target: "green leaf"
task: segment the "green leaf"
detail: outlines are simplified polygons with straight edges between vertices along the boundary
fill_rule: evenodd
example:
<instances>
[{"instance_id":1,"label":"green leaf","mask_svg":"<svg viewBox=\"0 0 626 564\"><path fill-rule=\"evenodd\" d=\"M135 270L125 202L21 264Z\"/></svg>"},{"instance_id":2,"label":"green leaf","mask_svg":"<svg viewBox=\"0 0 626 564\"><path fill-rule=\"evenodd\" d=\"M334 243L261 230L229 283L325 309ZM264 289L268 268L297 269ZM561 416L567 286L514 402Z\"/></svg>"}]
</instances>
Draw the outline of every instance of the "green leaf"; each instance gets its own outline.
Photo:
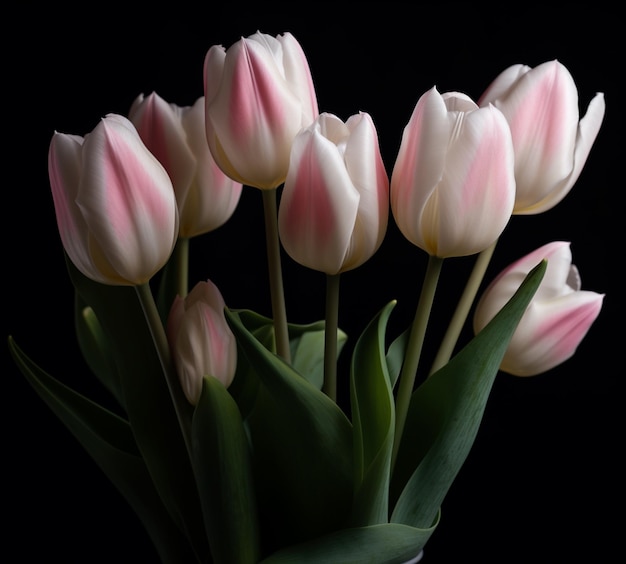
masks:
<instances>
[{"instance_id":1,"label":"green leaf","mask_svg":"<svg viewBox=\"0 0 626 564\"><path fill-rule=\"evenodd\" d=\"M310 324L288 324L288 329L290 342L291 364L293 368L321 391L324 378L324 345L325 321L321 320ZM238 313L244 326L270 351L275 352L274 341L274 328L272 320L249 310L233 310ZM337 339L337 354L339 355L347 340L347 334L338 328Z\"/></svg>"},{"instance_id":2,"label":"green leaf","mask_svg":"<svg viewBox=\"0 0 626 564\"><path fill-rule=\"evenodd\" d=\"M84 359L92 371L104 386L115 398L121 407L124 407L120 377L114 362L110 344L92 308L85 304L79 294L75 291L75 325L77 340Z\"/></svg>"},{"instance_id":3,"label":"green leaf","mask_svg":"<svg viewBox=\"0 0 626 564\"><path fill-rule=\"evenodd\" d=\"M163 561L175 564L190 561L191 554L189 545L168 513L153 485L144 462L140 456L128 422L73 390L41 369L20 348L9 336L9 350L18 367L34 390L78 441L131 506L141 520Z\"/></svg>"},{"instance_id":4,"label":"green leaf","mask_svg":"<svg viewBox=\"0 0 626 564\"><path fill-rule=\"evenodd\" d=\"M406 348L410 334L410 327L397 337L391 344L388 349L386 357L390 382L392 389L395 387L400 374Z\"/></svg>"},{"instance_id":5,"label":"green leaf","mask_svg":"<svg viewBox=\"0 0 626 564\"><path fill-rule=\"evenodd\" d=\"M487 326L446 365L432 375L413 393L398 456L392 487L394 495L400 493L390 521L420 527L429 526L436 517L441 504L451 485L466 459L479 428L492 385L509 342L522 316L540 283L547 267L544 261L530 272L517 292Z\"/></svg>"},{"instance_id":6,"label":"green leaf","mask_svg":"<svg viewBox=\"0 0 626 564\"><path fill-rule=\"evenodd\" d=\"M385 356L385 335L388 318L396 302L388 304L367 327L357 342L353 355L351 369L351 401L354 437L355 467L355 490L352 522L358 525L373 525L387 522L389 517L388 510L388 502L390 471L395 421L394 401Z\"/></svg>"},{"instance_id":7,"label":"green leaf","mask_svg":"<svg viewBox=\"0 0 626 564\"><path fill-rule=\"evenodd\" d=\"M331 563L352 564L401 564L417 556L431 535L436 525L427 529L421 529L399 524L386 523L372 526L343 529L301 544L283 549L262 560L262 564L327 564Z\"/></svg>"},{"instance_id":8,"label":"green leaf","mask_svg":"<svg viewBox=\"0 0 626 564\"><path fill-rule=\"evenodd\" d=\"M70 278L85 304L92 308L111 347L111 354L119 373L126 412L138 446L157 491L174 520L189 539L199 558L205 558L209 550L205 534L200 503L190 460L160 361L135 288L126 286L114 286L99 284L85 277L67 260ZM189 404L188 418L190 422L192 409Z\"/></svg>"},{"instance_id":9,"label":"green leaf","mask_svg":"<svg viewBox=\"0 0 626 564\"><path fill-rule=\"evenodd\" d=\"M258 520L249 447L241 416L236 403L220 381L209 376L204 379L201 396L194 412L192 430L193 460L205 518L205 524L213 558L216 564L226 563L251 564L258 562L260 551Z\"/></svg>"},{"instance_id":10,"label":"green leaf","mask_svg":"<svg viewBox=\"0 0 626 564\"><path fill-rule=\"evenodd\" d=\"M241 349L256 372L261 383L256 404L248 420L248 428L253 450L261 521L263 539L269 541L264 550L304 540L341 527L349 515L352 497L352 429L349 420L336 404L280 358L263 346L243 324L239 315L226 309L226 316Z\"/></svg>"}]
</instances>

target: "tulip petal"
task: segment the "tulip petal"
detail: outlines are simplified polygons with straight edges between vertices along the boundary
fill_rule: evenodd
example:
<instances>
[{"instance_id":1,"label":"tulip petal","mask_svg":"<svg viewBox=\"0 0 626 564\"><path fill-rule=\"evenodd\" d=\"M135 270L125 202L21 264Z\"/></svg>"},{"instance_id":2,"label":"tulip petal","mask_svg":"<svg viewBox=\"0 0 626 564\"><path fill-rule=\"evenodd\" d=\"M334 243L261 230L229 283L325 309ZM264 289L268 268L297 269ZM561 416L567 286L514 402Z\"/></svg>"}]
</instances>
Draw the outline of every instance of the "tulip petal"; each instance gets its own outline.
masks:
<instances>
[{"instance_id":1,"label":"tulip petal","mask_svg":"<svg viewBox=\"0 0 626 564\"><path fill-rule=\"evenodd\" d=\"M85 139L83 150L83 174L77 202L89 227L92 238L90 252L99 270L114 278L116 272L120 284L125 280L138 284L146 282L165 264L174 246L178 231L178 217L174 193L170 178L160 163L145 147L131 122L122 116L108 115Z\"/></svg>"}]
</instances>

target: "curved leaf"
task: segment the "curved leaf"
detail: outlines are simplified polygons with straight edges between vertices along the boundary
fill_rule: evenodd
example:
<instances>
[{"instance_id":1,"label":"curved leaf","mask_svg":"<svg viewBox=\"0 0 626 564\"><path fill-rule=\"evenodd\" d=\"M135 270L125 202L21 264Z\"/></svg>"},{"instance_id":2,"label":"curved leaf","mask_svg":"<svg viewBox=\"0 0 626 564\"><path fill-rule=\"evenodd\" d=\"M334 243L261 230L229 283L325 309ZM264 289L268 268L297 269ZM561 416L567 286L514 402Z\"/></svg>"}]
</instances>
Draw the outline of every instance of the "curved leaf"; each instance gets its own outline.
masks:
<instances>
[{"instance_id":1,"label":"curved leaf","mask_svg":"<svg viewBox=\"0 0 626 564\"><path fill-rule=\"evenodd\" d=\"M131 506L141 520L163 561L174 564L189 561L192 555L189 545L168 513L153 485L144 462L140 456L129 423L73 390L48 374L35 364L17 345L9 336L9 348L12 356L20 370L35 391L79 442Z\"/></svg>"},{"instance_id":2,"label":"curved leaf","mask_svg":"<svg viewBox=\"0 0 626 564\"><path fill-rule=\"evenodd\" d=\"M108 340L119 375L126 413L138 446L159 495L175 521L190 540L199 558L205 558L209 550L205 534L199 498L190 460L160 361L135 288L126 286L114 286L99 284L83 276L70 261L66 260L70 278L85 304L92 308ZM192 409L189 403L188 418L190 423Z\"/></svg>"},{"instance_id":3,"label":"curved leaf","mask_svg":"<svg viewBox=\"0 0 626 564\"><path fill-rule=\"evenodd\" d=\"M224 563L253 564L258 561L260 550L258 520L249 447L241 416L236 403L222 383L209 375L204 379L201 396L194 412L192 428L193 460L205 518L205 524L213 558L216 564Z\"/></svg>"},{"instance_id":4,"label":"curved leaf","mask_svg":"<svg viewBox=\"0 0 626 564\"><path fill-rule=\"evenodd\" d=\"M120 378L114 362L109 342L92 308L85 304L78 292L75 292L75 301L74 312L76 336L83 357L92 371L109 392L115 397L121 407L124 408Z\"/></svg>"},{"instance_id":5,"label":"curved leaf","mask_svg":"<svg viewBox=\"0 0 626 564\"><path fill-rule=\"evenodd\" d=\"M385 335L388 318L396 302L388 304L367 327L357 342L353 355L351 369L351 401L354 435L355 471L355 490L352 522L358 525L370 525L388 522L388 501L391 459L395 421L395 406L385 356Z\"/></svg>"},{"instance_id":6,"label":"curved leaf","mask_svg":"<svg viewBox=\"0 0 626 564\"><path fill-rule=\"evenodd\" d=\"M310 541L283 549L262 560L262 564L325 564L330 563L353 564L401 564L415 557L422 549L434 530L437 523L427 529L421 529L399 524L386 523L372 526L343 529Z\"/></svg>"},{"instance_id":7,"label":"curved leaf","mask_svg":"<svg viewBox=\"0 0 626 564\"><path fill-rule=\"evenodd\" d=\"M517 292L487 326L446 365L427 379L413 394L401 443L392 484L392 493L399 496L391 517L391 521L419 527L429 525L435 518L443 500L466 458L477 434L493 382L511 337L543 277L547 265L545 260L530 272Z\"/></svg>"},{"instance_id":8,"label":"curved leaf","mask_svg":"<svg viewBox=\"0 0 626 564\"><path fill-rule=\"evenodd\" d=\"M254 457L259 505L263 512L260 517L263 538L268 540L265 550L315 537L343 525L349 514L352 495L352 429L349 421L339 407L280 358L265 348L243 324L238 314L226 310L226 316L240 347L257 373L261 383L256 405L247 421Z\"/></svg>"}]
</instances>

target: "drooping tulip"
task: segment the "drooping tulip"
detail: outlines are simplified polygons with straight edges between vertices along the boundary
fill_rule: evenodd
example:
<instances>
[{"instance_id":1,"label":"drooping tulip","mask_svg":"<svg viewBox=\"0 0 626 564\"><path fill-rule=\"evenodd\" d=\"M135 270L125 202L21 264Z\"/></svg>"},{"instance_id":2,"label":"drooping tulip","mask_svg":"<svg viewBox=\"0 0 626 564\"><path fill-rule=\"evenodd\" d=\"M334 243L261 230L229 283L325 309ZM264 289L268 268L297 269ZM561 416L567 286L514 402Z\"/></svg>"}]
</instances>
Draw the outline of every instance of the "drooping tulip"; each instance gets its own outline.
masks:
<instances>
[{"instance_id":1,"label":"drooping tulip","mask_svg":"<svg viewBox=\"0 0 626 564\"><path fill-rule=\"evenodd\" d=\"M389 180L381 157L376 129L369 114L362 112L350 117L345 123L335 115L327 113L320 114L313 124L301 131L294 140L289 169L279 207L279 231L282 243L287 253L300 264L327 274L335 274L353 269L367 261L380 246L387 229L389 205Z\"/></svg>"},{"instance_id":2,"label":"drooping tulip","mask_svg":"<svg viewBox=\"0 0 626 564\"><path fill-rule=\"evenodd\" d=\"M55 132L49 146L48 169L58 228L64 248L73 264L86 276L98 282L113 285L143 285L167 262L177 240L179 219L172 183L165 169L145 146L132 123L121 115L109 114L85 137Z\"/></svg>"},{"instance_id":3,"label":"drooping tulip","mask_svg":"<svg viewBox=\"0 0 626 564\"><path fill-rule=\"evenodd\" d=\"M510 130L503 114L492 105L481 108L467 96L457 92L440 94L434 87L421 96L403 133L401 144L391 177L391 206L394 218L400 230L407 239L431 255L442 258L475 254L487 248L497 240L510 219L515 196L514 163L513 147Z\"/></svg>"},{"instance_id":4,"label":"drooping tulip","mask_svg":"<svg viewBox=\"0 0 626 564\"><path fill-rule=\"evenodd\" d=\"M236 370L237 358L236 340L226 320L224 312L225 304L222 294L214 283L209 280L198 282L184 299L177 295L172 305L167 322L167 335L177 372L186 397L191 404L196 405L200 397L204 376L211 376L220 380L226 388L231 384Z\"/></svg>"},{"instance_id":5,"label":"drooping tulip","mask_svg":"<svg viewBox=\"0 0 626 564\"><path fill-rule=\"evenodd\" d=\"M474 332L478 333L496 314L512 296L530 270L543 260L547 259L547 268L543 279L521 320L511 340L500 367L502 371L518 376L533 376L547 371L571 358L600 312L604 296L595 292L581 290L581 279L577 269L572 263L570 243L559 241L544 245L508 266L489 285L478 302L473 319Z\"/></svg>"},{"instance_id":6,"label":"drooping tulip","mask_svg":"<svg viewBox=\"0 0 626 564\"><path fill-rule=\"evenodd\" d=\"M318 114L317 100L307 59L300 45L291 33L285 33L275 37L259 32L239 40L226 50L221 45L214 45L207 52L204 64L204 88L206 108L206 137L215 161L227 175L243 184L263 189L273 189L282 184L286 176L293 139L300 129L311 124Z\"/></svg>"},{"instance_id":7,"label":"drooping tulip","mask_svg":"<svg viewBox=\"0 0 626 564\"><path fill-rule=\"evenodd\" d=\"M145 144L166 169L172 181L178 205L180 221L179 236L188 238L212 231L224 224L232 215L240 199L242 185L224 174L215 162L207 145L204 121L205 104L202 96L193 105L183 107L168 103L154 92L145 97L142 93L135 99L128 114Z\"/></svg>"},{"instance_id":8,"label":"drooping tulip","mask_svg":"<svg viewBox=\"0 0 626 564\"><path fill-rule=\"evenodd\" d=\"M479 100L481 106L492 104L502 111L510 125L515 151L515 171L517 191L514 214L537 214L548 210L560 202L569 192L579 177L599 131L605 112L605 102L603 93L597 93L591 101L583 118L579 120L579 101L577 87L568 69L556 59L534 67L518 64L507 67L488 87Z\"/></svg>"}]
</instances>

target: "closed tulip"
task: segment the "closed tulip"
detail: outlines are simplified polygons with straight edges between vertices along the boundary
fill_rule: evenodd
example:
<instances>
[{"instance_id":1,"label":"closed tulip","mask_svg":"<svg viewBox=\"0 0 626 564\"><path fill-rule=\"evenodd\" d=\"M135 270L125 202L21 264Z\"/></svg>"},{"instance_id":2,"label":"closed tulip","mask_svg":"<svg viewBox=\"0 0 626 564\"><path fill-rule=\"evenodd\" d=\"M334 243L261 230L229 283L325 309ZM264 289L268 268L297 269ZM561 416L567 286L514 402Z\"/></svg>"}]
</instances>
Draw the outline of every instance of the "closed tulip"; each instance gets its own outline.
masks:
<instances>
[{"instance_id":1,"label":"closed tulip","mask_svg":"<svg viewBox=\"0 0 626 564\"><path fill-rule=\"evenodd\" d=\"M48 168L58 228L64 248L74 265L86 276L98 282L113 285L143 285L167 262L177 240L178 228L178 214L172 183L165 169L146 147L131 122L123 116L110 113L85 137L54 132L49 148Z\"/></svg>"},{"instance_id":2,"label":"closed tulip","mask_svg":"<svg viewBox=\"0 0 626 564\"><path fill-rule=\"evenodd\" d=\"M604 94L598 92L588 106L585 116L579 120L579 102L577 88L569 71L560 62L553 60L532 68L526 65L516 64L503 71L489 86L479 100L481 106L492 104L501 110L507 119L511 129L515 151L515 171L517 191L514 214L537 214L550 209L564 198L578 179L599 131L605 112Z\"/></svg>"},{"instance_id":3,"label":"closed tulip","mask_svg":"<svg viewBox=\"0 0 626 564\"><path fill-rule=\"evenodd\" d=\"M420 98L403 133L401 144L391 177L391 208L399 229L408 240L431 255L442 258L475 254L487 248L497 240L510 219L515 196L514 161L513 146L509 127L503 114L493 106L480 107L464 94L452 92L441 95L434 87Z\"/></svg>"},{"instance_id":4,"label":"closed tulip","mask_svg":"<svg viewBox=\"0 0 626 564\"><path fill-rule=\"evenodd\" d=\"M302 265L329 274L335 274L353 269L368 260L380 246L386 231L388 220L389 180L380 154L377 133L371 117L362 112L350 117L345 123L336 116L328 113L320 114L314 123L300 132L294 140L289 169L279 207L279 232L284 248L291 257Z\"/></svg>"},{"instance_id":5,"label":"closed tulip","mask_svg":"<svg viewBox=\"0 0 626 564\"><path fill-rule=\"evenodd\" d=\"M543 279L521 320L511 340L500 367L502 371L518 376L533 376L547 371L571 358L600 312L604 295L593 292L581 290L581 280L578 272L572 261L570 243L557 241L545 245L515 262L502 271L487 288L478 303L475 311L473 323L475 332L480 331L496 314L512 296L530 270L543 260L547 259L547 268Z\"/></svg>"},{"instance_id":6,"label":"closed tulip","mask_svg":"<svg viewBox=\"0 0 626 564\"><path fill-rule=\"evenodd\" d=\"M204 88L206 108L206 137L216 162L227 175L241 183L262 189L274 189L283 183L287 173L291 145L295 136L301 128L310 125L318 114L317 100L308 63L300 44L289 32L275 37L258 32L235 43L227 50L217 45L210 48L206 54L204 66Z\"/></svg>"},{"instance_id":7,"label":"closed tulip","mask_svg":"<svg viewBox=\"0 0 626 564\"><path fill-rule=\"evenodd\" d=\"M209 280L197 283L185 298L175 297L167 322L167 336L178 375L186 397L191 404L196 405L200 397L204 376L211 376L218 379L227 387L231 384L236 370L237 352L235 337L227 323L224 312L225 304L222 294L213 282Z\"/></svg>"},{"instance_id":8,"label":"closed tulip","mask_svg":"<svg viewBox=\"0 0 626 564\"><path fill-rule=\"evenodd\" d=\"M207 144L204 123L204 97L199 97L193 105L182 107L168 103L153 91L149 96L139 95L132 104L129 116L145 144L165 168L171 178L176 196L180 219L179 236L188 238L212 231L224 224L233 214L241 195L242 185L224 174L215 162Z\"/></svg>"}]
</instances>

